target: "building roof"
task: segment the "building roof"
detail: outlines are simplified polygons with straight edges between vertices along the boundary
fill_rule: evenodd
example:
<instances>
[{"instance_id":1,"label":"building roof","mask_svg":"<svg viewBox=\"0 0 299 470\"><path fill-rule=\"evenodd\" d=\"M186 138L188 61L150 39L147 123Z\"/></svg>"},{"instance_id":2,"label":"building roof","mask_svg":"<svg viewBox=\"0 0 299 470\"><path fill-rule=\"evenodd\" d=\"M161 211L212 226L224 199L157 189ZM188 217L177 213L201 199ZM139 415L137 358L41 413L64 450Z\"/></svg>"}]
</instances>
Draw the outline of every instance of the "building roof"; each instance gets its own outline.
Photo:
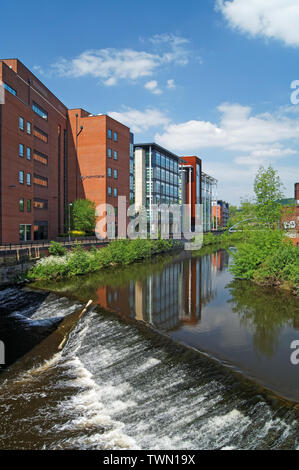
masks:
<instances>
[{"instance_id":1,"label":"building roof","mask_svg":"<svg viewBox=\"0 0 299 470\"><path fill-rule=\"evenodd\" d=\"M154 147L162 152L168 153L169 154L179 160L182 158L172 152L164 148L158 144L153 142L151 143L140 143L134 144L134 148L143 147Z\"/></svg>"}]
</instances>

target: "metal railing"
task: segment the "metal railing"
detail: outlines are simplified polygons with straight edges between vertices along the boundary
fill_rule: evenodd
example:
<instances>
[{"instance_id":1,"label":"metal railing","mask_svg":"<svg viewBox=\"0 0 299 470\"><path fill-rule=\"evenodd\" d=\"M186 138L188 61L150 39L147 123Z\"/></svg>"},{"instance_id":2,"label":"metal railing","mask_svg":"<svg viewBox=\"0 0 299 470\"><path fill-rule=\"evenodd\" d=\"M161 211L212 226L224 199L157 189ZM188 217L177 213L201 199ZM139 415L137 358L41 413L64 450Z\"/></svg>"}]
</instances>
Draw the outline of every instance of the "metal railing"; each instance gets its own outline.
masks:
<instances>
[{"instance_id":1,"label":"metal railing","mask_svg":"<svg viewBox=\"0 0 299 470\"><path fill-rule=\"evenodd\" d=\"M51 244L51 240L36 240L32 241L25 241L17 243L8 243L0 245L0 251L9 251L25 249L38 248L48 248ZM71 239L59 237L54 240L64 246L73 246L77 244L83 245L96 244L107 244L107 240L100 240L95 237L72 237Z\"/></svg>"}]
</instances>

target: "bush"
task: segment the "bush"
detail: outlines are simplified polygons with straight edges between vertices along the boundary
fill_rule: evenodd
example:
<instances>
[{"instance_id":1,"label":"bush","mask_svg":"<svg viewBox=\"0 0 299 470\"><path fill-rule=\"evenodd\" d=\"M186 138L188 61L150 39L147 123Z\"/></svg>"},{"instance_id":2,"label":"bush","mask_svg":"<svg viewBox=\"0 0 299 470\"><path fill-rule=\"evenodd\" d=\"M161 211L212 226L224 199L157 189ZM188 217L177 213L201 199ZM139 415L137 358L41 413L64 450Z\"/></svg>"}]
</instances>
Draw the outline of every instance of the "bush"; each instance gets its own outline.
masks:
<instances>
[{"instance_id":1,"label":"bush","mask_svg":"<svg viewBox=\"0 0 299 470\"><path fill-rule=\"evenodd\" d=\"M86 232L84 231L77 230L73 230L69 232L70 236L73 237L82 237L86 236Z\"/></svg>"},{"instance_id":2,"label":"bush","mask_svg":"<svg viewBox=\"0 0 299 470\"><path fill-rule=\"evenodd\" d=\"M253 279L256 275L257 270L261 267L260 273L262 269L267 270L274 261L275 256L290 249L290 243L281 230L261 230L252 232L246 243L243 243L238 246L238 251L233 254L233 264L231 268L232 273L239 279ZM268 260L267 264L263 265ZM264 265L264 268L260 266Z\"/></svg>"},{"instance_id":3,"label":"bush","mask_svg":"<svg viewBox=\"0 0 299 470\"><path fill-rule=\"evenodd\" d=\"M32 280L45 280L69 277L95 272L111 266L122 265L127 265L139 260L147 259L154 254L166 252L171 250L176 246L176 242L169 240L149 240L137 239L135 240L123 240L113 241L105 247L100 249L91 248L90 251L84 250L80 245L76 245L73 249L63 256L50 256L39 261L36 264L29 272L28 277Z\"/></svg>"},{"instance_id":4,"label":"bush","mask_svg":"<svg viewBox=\"0 0 299 470\"><path fill-rule=\"evenodd\" d=\"M59 242L51 241L50 245L48 250L50 255L55 256L62 256L66 254L66 248L62 246Z\"/></svg>"}]
</instances>

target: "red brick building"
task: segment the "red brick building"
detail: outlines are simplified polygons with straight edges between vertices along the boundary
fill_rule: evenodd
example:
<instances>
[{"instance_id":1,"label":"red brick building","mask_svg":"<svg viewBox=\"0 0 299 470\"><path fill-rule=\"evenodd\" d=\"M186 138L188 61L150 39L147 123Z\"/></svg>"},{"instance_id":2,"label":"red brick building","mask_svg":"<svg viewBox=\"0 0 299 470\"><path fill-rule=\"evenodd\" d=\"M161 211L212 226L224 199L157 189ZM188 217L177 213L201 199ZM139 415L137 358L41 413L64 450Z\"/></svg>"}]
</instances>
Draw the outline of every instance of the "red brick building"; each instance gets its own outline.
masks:
<instances>
[{"instance_id":1,"label":"red brick building","mask_svg":"<svg viewBox=\"0 0 299 470\"><path fill-rule=\"evenodd\" d=\"M108 202L117 208L118 196L125 196L129 202L129 174L130 132L128 128L106 115L93 116L81 109L70 110L39 80L17 59L2 59L0 63L0 80L4 86L4 104L0 104L0 243L4 243L45 239L55 239L60 233L65 232L68 204L79 198L89 198L97 204Z\"/></svg>"},{"instance_id":2,"label":"red brick building","mask_svg":"<svg viewBox=\"0 0 299 470\"><path fill-rule=\"evenodd\" d=\"M14 59L0 61L0 80L4 83L5 93L5 103L0 106L0 178L1 182L0 209L0 243L16 242L26 240L54 238L63 230L64 216L64 206L66 195L64 189L64 168L66 153L67 108L19 61Z\"/></svg>"},{"instance_id":3,"label":"red brick building","mask_svg":"<svg viewBox=\"0 0 299 470\"><path fill-rule=\"evenodd\" d=\"M185 156L180 158L182 159L181 167L181 197L182 203L191 205L191 223L193 229L195 225L195 206L202 203L202 190L201 183L202 163L201 159L196 156Z\"/></svg>"},{"instance_id":4,"label":"red brick building","mask_svg":"<svg viewBox=\"0 0 299 470\"><path fill-rule=\"evenodd\" d=\"M92 200L97 205L105 203L112 205L115 211L116 228L118 220L118 196L125 196L128 208L129 200L129 170L130 148L130 129L107 115L93 115L82 109L73 109L68 111L70 132L68 140L69 144L68 173L74 177L68 178L68 199L72 201L79 198ZM77 154L77 159L72 157Z\"/></svg>"}]
</instances>

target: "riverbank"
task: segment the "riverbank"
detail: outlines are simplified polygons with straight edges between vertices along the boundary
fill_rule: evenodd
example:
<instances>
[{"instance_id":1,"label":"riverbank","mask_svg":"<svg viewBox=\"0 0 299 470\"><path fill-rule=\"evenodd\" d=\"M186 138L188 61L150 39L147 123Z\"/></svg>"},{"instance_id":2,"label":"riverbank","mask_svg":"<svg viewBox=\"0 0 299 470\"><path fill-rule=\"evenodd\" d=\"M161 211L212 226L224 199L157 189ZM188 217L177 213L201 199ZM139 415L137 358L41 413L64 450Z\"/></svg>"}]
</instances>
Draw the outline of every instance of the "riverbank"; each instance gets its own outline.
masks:
<instances>
[{"instance_id":1,"label":"riverbank","mask_svg":"<svg viewBox=\"0 0 299 470\"><path fill-rule=\"evenodd\" d=\"M285 234L283 231L277 230L243 230L245 231L232 233L226 232L220 235L214 235L210 233L204 235L203 246L199 253L207 252L217 248L226 250L233 246L238 249L232 253L233 257L233 264L230 268L236 279L253 281L256 285L281 289L299 297L299 250Z\"/></svg>"},{"instance_id":2,"label":"riverbank","mask_svg":"<svg viewBox=\"0 0 299 470\"><path fill-rule=\"evenodd\" d=\"M31 281L61 279L97 272L107 268L119 266L125 266L140 261L148 259L156 255L172 251L181 247L181 243L177 241L160 239L154 240L134 239L136 240L121 240L113 241L107 246L98 250L92 247L89 252L84 250L79 246L61 256L50 256L37 262L35 266L28 272L26 277Z\"/></svg>"}]
</instances>

